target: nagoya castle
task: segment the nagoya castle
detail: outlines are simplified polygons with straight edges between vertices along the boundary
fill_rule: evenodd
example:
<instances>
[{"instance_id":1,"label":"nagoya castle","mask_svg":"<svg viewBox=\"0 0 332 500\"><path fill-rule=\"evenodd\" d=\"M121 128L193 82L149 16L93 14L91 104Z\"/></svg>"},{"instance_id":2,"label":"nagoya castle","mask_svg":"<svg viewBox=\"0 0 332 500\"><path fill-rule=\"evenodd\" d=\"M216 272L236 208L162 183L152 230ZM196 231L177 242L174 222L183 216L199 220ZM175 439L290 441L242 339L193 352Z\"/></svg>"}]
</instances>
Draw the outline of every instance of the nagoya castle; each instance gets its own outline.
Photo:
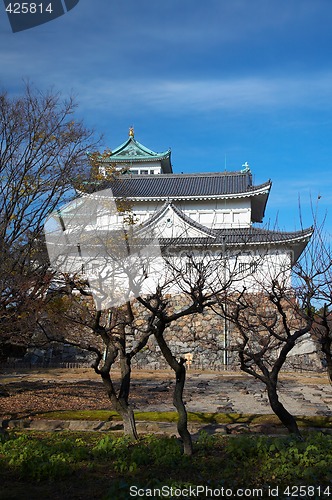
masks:
<instances>
[{"instance_id":1,"label":"nagoya castle","mask_svg":"<svg viewBox=\"0 0 332 500\"><path fill-rule=\"evenodd\" d=\"M111 187L115 199L125 199L129 201L137 223L153 229L163 247L168 246L181 249L193 249L208 248L212 251L221 251L226 247L236 252L238 264L244 273L246 268L253 267L251 259L247 260L247 253L273 256L275 264L288 262L294 264L306 246L312 233L312 228L294 232L273 231L259 226L263 221L266 207L272 184L270 180L258 185L253 185L252 174L247 162L240 170L209 173L173 173L170 150L157 153L143 145L135 139L133 127L129 129L129 138L121 145L113 150L100 168L100 172L107 177L107 169L111 165L122 171L122 175L105 181L102 187ZM119 212L114 223L121 222L123 215ZM241 257L241 249L245 250ZM263 260L260 265L264 266Z\"/></svg>"},{"instance_id":2,"label":"nagoya castle","mask_svg":"<svg viewBox=\"0 0 332 500\"><path fill-rule=\"evenodd\" d=\"M250 168L246 161L237 171L218 171L210 173L173 173L170 149L159 153L145 146L135 138L134 129L130 128L128 137L124 143L112 150L108 157L103 159L100 172L105 178L96 190L111 188L115 200L128 200L137 225L153 232L157 236L162 252L169 251L175 256L195 252L203 258L208 253L214 255L227 255L228 262L232 261L237 271L237 286L245 286L247 290L254 289L254 283L262 283L268 275L270 280L274 273L283 272L283 279L291 286L291 268L304 250L312 234L312 229L290 232L285 232L263 228L262 224L272 184L269 180L255 186ZM183 318L170 326L167 335L173 352L178 356L185 356L194 367L221 369L237 366L237 359L230 347L235 334L231 324L209 311ZM162 357L154 340L150 337L148 349L137 356L137 364L157 368L163 366ZM305 364L318 362L312 342L307 342L307 346L299 353L295 347L294 354L305 355ZM112 224L123 224L124 213L119 212L112 216ZM109 216L103 212L96 224L102 227ZM114 167L121 172L118 176L107 176ZM175 288L174 293L181 308L181 298Z\"/></svg>"}]
</instances>

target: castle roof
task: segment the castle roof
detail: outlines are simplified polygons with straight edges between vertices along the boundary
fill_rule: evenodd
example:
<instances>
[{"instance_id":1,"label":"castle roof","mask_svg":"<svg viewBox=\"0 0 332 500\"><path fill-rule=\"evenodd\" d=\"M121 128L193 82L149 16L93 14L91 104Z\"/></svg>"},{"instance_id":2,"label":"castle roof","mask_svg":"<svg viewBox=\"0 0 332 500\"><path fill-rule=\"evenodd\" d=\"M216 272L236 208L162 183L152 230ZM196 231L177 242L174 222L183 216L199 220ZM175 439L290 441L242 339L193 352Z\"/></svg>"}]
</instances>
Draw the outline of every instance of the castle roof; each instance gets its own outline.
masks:
<instances>
[{"instance_id":1,"label":"castle roof","mask_svg":"<svg viewBox=\"0 0 332 500\"><path fill-rule=\"evenodd\" d=\"M268 181L256 186L252 184L252 173L239 171L235 172L180 174L136 175L124 175L107 180L97 185L95 189L102 189L111 188L115 198L125 198L134 202L159 201L203 200L236 198L252 198L252 222L262 222L268 197L272 183ZM90 184L90 189L94 189Z\"/></svg>"},{"instance_id":2,"label":"castle roof","mask_svg":"<svg viewBox=\"0 0 332 500\"><path fill-rule=\"evenodd\" d=\"M286 232L255 227L254 226L241 228L226 228L220 229L208 228L184 214L182 210L171 202L167 202L145 222L139 225L136 230L138 235L143 235L146 230L149 235L153 234L153 227L162 228L158 239L161 247L171 247L175 248L184 247L218 247L251 248L261 246L270 249L286 245L292 252L292 261L296 262L309 240L313 233L313 228L309 228L298 231ZM180 236L172 237L163 237L164 231L161 221L168 216L169 210L173 211L183 223Z\"/></svg>"},{"instance_id":3,"label":"castle roof","mask_svg":"<svg viewBox=\"0 0 332 500\"><path fill-rule=\"evenodd\" d=\"M108 159L103 160L104 163L111 163L122 164L125 166L132 164L143 163L155 161L160 161L164 173L172 173L172 168L170 159L171 153L171 149L160 153L155 152L146 147L135 139L132 131L127 140L122 144L112 151Z\"/></svg>"}]
</instances>

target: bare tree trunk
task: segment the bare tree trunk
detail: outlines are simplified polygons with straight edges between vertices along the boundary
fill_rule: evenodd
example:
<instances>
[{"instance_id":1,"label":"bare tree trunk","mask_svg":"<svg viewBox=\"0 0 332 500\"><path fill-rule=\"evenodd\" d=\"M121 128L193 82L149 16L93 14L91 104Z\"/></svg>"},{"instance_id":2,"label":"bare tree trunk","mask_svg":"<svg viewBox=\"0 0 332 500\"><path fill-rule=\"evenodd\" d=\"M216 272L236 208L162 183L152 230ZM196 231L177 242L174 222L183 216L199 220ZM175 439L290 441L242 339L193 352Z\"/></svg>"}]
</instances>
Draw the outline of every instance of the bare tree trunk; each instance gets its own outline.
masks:
<instances>
[{"instance_id":1,"label":"bare tree trunk","mask_svg":"<svg viewBox=\"0 0 332 500\"><path fill-rule=\"evenodd\" d=\"M119 402L124 409L123 417L124 425L124 433L131 436L134 440L138 439L134 414L133 410L129 403L129 398L131 378L131 360L130 356L126 352L126 345L125 332L124 327L122 333L123 335L121 340L122 348L120 352L121 385L118 397Z\"/></svg>"},{"instance_id":2,"label":"bare tree trunk","mask_svg":"<svg viewBox=\"0 0 332 500\"><path fill-rule=\"evenodd\" d=\"M177 426L179 435L182 439L184 447L184 454L191 456L193 453L193 449L191 436L188 430L187 421L187 413L183 399L183 393L186 375L185 361L182 357L179 362L178 362L171 352L163 336L164 327L159 324L158 330L154 333L159 346L167 362L175 373L176 377L176 381L173 398L173 403L178 413L178 422Z\"/></svg>"},{"instance_id":3,"label":"bare tree trunk","mask_svg":"<svg viewBox=\"0 0 332 500\"><path fill-rule=\"evenodd\" d=\"M323 355L322 363L324 363L324 367L326 368L330 384L332 385L332 317L329 311L328 305L326 302L323 307L321 312L315 313L315 321L313 325L313 329L314 335L317 339L320 349L320 350Z\"/></svg>"},{"instance_id":4,"label":"bare tree trunk","mask_svg":"<svg viewBox=\"0 0 332 500\"><path fill-rule=\"evenodd\" d=\"M133 410L129 405L126 405L126 410L122 415L124 426L124 434L129 436L134 440L138 440L138 435L137 431L135 418Z\"/></svg>"},{"instance_id":5,"label":"bare tree trunk","mask_svg":"<svg viewBox=\"0 0 332 500\"><path fill-rule=\"evenodd\" d=\"M332 345L332 341L330 329L327 326L327 329L322 336L321 349L325 357L327 373L329 378L330 383L332 386L332 351L331 353Z\"/></svg>"},{"instance_id":6,"label":"bare tree trunk","mask_svg":"<svg viewBox=\"0 0 332 500\"><path fill-rule=\"evenodd\" d=\"M327 372L331 386L332 384L332 359L331 352L327 353L326 353L327 371Z\"/></svg>"},{"instance_id":7,"label":"bare tree trunk","mask_svg":"<svg viewBox=\"0 0 332 500\"><path fill-rule=\"evenodd\" d=\"M177 426L178 432L183 441L184 449L184 454L191 456L193 452L193 449L191 436L188 430L188 424L187 413L183 399L183 393L186 375L185 360L181 357L179 364L179 368L176 372L176 382L175 386L173 399L173 403L178 413L178 421Z\"/></svg>"},{"instance_id":8,"label":"bare tree trunk","mask_svg":"<svg viewBox=\"0 0 332 500\"><path fill-rule=\"evenodd\" d=\"M282 423L288 430L291 434L295 434L296 436L300 438L302 437L295 419L286 409L280 401L277 392L277 384L270 380L266 384L267 388L268 396L271 407L273 411Z\"/></svg>"},{"instance_id":9,"label":"bare tree trunk","mask_svg":"<svg viewBox=\"0 0 332 500\"><path fill-rule=\"evenodd\" d=\"M98 312L96 318L96 324L95 328L101 335L107 348L107 355L103 366L100 370L98 366L102 356L100 354L93 365L95 370L101 377L109 398L115 411L119 413L122 418L124 427L124 434L129 436L136 441L138 437L135 420L133 411L129 404L130 381L131 373L131 360L130 356L126 354L125 328L123 324L119 325L119 335L117 341L110 342L110 341L103 328L99 326L100 312ZM117 393L112 381L110 372L113 365L120 351L121 383L119 393ZM117 318L113 316L112 321L116 324Z\"/></svg>"},{"instance_id":10,"label":"bare tree trunk","mask_svg":"<svg viewBox=\"0 0 332 500\"><path fill-rule=\"evenodd\" d=\"M124 429L124 434L129 436L136 441L138 438L133 410L129 405L127 401L122 397L117 397L114 387L109 374L102 373L102 380L105 386L113 407L115 411L119 413L123 421Z\"/></svg>"}]
</instances>

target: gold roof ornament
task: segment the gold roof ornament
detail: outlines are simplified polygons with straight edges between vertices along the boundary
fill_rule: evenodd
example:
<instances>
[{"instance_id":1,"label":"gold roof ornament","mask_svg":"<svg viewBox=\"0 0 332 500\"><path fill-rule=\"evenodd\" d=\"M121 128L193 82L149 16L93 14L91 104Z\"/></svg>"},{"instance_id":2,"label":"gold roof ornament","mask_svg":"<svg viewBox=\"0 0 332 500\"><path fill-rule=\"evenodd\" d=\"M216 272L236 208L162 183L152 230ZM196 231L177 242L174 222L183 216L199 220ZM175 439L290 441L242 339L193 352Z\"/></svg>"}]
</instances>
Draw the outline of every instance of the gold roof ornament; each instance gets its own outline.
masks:
<instances>
[{"instance_id":1,"label":"gold roof ornament","mask_svg":"<svg viewBox=\"0 0 332 500\"><path fill-rule=\"evenodd\" d=\"M131 127L129 129L129 137L133 137L134 139L134 129L135 128Z\"/></svg>"}]
</instances>

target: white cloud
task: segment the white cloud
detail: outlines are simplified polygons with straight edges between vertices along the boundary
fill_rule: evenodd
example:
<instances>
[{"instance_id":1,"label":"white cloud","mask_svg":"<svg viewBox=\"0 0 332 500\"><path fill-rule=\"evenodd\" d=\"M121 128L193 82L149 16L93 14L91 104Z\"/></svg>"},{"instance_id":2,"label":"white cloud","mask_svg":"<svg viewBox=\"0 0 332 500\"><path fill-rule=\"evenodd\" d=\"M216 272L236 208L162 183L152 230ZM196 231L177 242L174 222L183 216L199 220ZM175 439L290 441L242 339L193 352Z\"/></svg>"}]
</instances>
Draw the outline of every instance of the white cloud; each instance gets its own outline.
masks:
<instances>
[{"instance_id":1,"label":"white cloud","mask_svg":"<svg viewBox=\"0 0 332 500\"><path fill-rule=\"evenodd\" d=\"M179 114L194 111L208 112L213 110L256 111L270 111L277 108L289 108L293 107L326 109L331 107L332 99L332 72L323 75L273 78L258 77L200 79L193 80L179 79L167 79L153 80L135 79L122 81L116 80L111 81L99 80L92 81L88 87L78 88L79 100L84 108L104 109L107 104L114 110L133 108L140 106L156 109L160 112L175 112Z\"/></svg>"}]
</instances>

